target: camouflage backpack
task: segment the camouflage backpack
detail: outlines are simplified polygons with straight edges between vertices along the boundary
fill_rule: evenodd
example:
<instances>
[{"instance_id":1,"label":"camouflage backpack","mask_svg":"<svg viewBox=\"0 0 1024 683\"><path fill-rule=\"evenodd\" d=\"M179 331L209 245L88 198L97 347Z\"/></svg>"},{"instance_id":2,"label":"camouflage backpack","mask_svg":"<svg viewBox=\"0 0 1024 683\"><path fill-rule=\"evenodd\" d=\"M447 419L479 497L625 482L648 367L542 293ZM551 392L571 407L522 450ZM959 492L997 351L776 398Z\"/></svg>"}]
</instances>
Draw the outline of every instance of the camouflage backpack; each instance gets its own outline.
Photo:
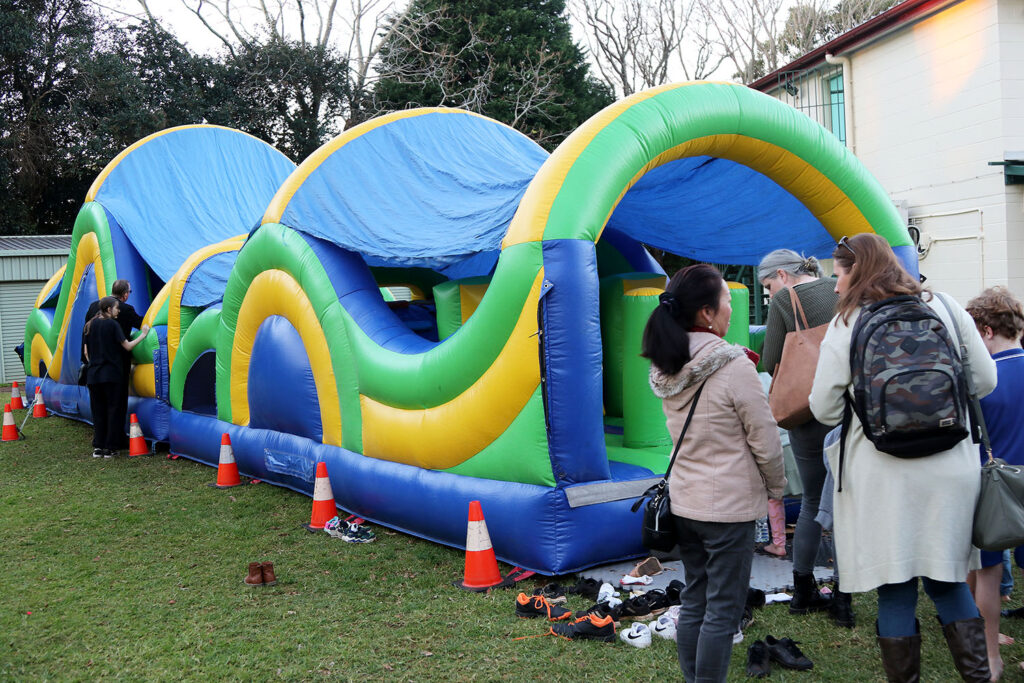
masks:
<instances>
[{"instance_id":1,"label":"camouflage backpack","mask_svg":"<svg viewBox=\"0 0 1024 683\"><path fill-rule=\"evenodd\" d=\"M963 366L954 341L941 318L920 297L905 295L882 300L864 308L854 326L850 353L853 399L848 396L843 422L845 435L852 409L860 420L866 437L881 451L902 458L923 457L950 449L969 434L969 421L967 415L967 388Z\"/></svg>"}]
</instances>

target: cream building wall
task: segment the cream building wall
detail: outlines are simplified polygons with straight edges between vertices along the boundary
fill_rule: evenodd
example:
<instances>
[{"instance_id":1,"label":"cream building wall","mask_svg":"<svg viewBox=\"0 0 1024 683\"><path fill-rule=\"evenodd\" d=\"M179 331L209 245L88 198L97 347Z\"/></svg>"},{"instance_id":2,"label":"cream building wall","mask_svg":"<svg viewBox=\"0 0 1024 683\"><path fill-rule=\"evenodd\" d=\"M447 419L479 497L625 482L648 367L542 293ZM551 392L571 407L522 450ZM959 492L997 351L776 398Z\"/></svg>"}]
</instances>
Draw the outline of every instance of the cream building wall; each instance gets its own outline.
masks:
<instances>
[{"instance_id":1,"label":"cream building wall","mask_svg":"<svg viewBox=\"0 0 1024 683\"><path fill-rule=\"evenodd\" d=\"M932 287L947 291L963 302L988 285L1003 284L1024 297L1024 185L1005 186L1002 167L987 165L991 161L1003 160L1005 152L1024 151L1024 3L1020 0L966 0L923 20L900 28L845 56L851 59L852 87L845 94L851 101L856 155L907 212L911 222L922 230L922 246L928 248L919 265Z\"/></svg>"}]
</instances>

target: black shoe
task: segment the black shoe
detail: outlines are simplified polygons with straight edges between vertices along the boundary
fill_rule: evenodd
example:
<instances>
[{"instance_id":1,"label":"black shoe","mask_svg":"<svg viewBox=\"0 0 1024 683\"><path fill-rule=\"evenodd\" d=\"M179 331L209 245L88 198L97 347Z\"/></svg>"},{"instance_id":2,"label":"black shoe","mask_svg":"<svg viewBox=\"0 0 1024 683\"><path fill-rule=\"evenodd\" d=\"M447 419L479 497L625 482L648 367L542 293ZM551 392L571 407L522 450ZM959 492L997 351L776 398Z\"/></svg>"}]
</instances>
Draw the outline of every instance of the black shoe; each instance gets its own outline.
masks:
<instances>
[{"instance_id":1,"label":"black shoe","mask_svg":"<svg viewBox=\"0 0 1024 683\"><path fill-rule=\"evenodd\" d=\"M613 619L609 616L600 617L590 612L568 623L557 623L551 626L551 632L559 636L573 640L582 639L596 640L604 642L615 642L615 627Z\"/></svg>"},{"instance_id":2,"label":"black shoe","mask_svg":"<svg viewBox=\"0 0 1024 683\"><path fill-rule=\"evenodd\" d=\"M819 592L815 578L812 574L804 574L793 572L794 586L793 597L789 604L789 614L803 614L821 611L828 609L831 603L830 599L824 596Z\"/></svg>"},{"instance_id":3,"label":"black shoe","mask_svg":"<svg viewBox=\"0 0 1024 683\"><path fill-rule=\"evenodd\" d=\"M753 613L753 608L748 605L744 607L743 615L741 619L739 630L741 631L746 631L748 627L752 624L754 620Z\"/></svg>"},{"instance_id":4,"label":"black shoe","mask_svg":"<svg viewBox=\"0 0 1024 683\"><path fill-rule=\"evenodd\" d=\"M766 596L765 591L750 587L748 590L746 601L746 605L751 608L760 608L765 606L766 602Z\"/></svg>"},{"instance_id":5,"label":"black shoe","mask_svg":"<svg viewBox=\"0 0 1024 683\"><path fill-rule=\"evenodd\" d=\"M573 587L568 588L566 592L583 596L591 600L596 600L602 583L592 578L583 578L581 577Z\"/></svg>"},{"instance_id":6,"label":"black shoe","mask_svg":"<svg viewBox=\"0 0 1024 683\"><path fill-rule=\"evenodd\" d=\"M681 604L681 593L685 586L683 582L677 579L670 581L665 591L669 600L672 605L677 605Z\"/></svg>"},{"instance_id":7,"label":"black shoe","mask_svg":"<svg viewBox=\"0 0 1024 683\"><path fill-rule=\"evenodd\" d=\"M542 587L538 588L533 591L533 596L543 596L549 603L556 604L563 604L567 602L566 593L562 586L556 583L550 583Z\"/></svg>"},{"instance_id":8,"label":"black shoe","mask_svg":"<svg viewBox=\"0 0 1024 683\"><path fill-rule=\"evenodd\" d=\"M587 609L582 611L576 611L575 615L577 618L593 614L598 618L611 617L613 620L615 628L620 628L620 622L618 607L612 608L605 602L601 602L593 605Z\"/></svg>"},{"instance_id":9,"label":"black shoe","mask_svg":"<svg viewBox=\"0 0 1024 683\"><path fill-rule=\"evenodd\" d=\"M637 595L625 601L620 605L613 608L613 616L617 621L621 619L636 620L650 619L652 616L650 604L645 595Z\"/></svg>"},{"instance_id":10,"label":"black shoe","mask_svg":"<svg viewBox=\"0 0 1024 683\"><path fill-rule=\"evenodd\" d=\"M665 590L659 589L652 589L643 594L649 604L650 610L652 615L657 616L667 611L672 605Z\"/></svg>"},{"instance_id":11,"label":"black shoe","mask_svg":"<svg viewBox=\"0 0 1024 683\"><path fill-rule=\"evenodd\" d=\"M776 640L772 635L767 635L765 641L770 659L785 668L797 670L809 670L813 668L813 664L799 649L796 642L789 638L783 638Z\"/></svg>"},{"instance_id":12,"label":"black shoe","mask_svg":"<svg viewBox=\"0 0 1024 683\"><path fill-rule=\"evenodd\" d=\"M515 614L521 618L531 618L542 617L550 621L568 620L572 618L572 612L558 605L553 605L542 596L528 596L524 593L519 593L516 599Z\"/></svg>"},{"instance_id":13,"label":"black shoe","mask_svg":"<svg viewBox=\"0 0 1024 683\"><path fill-rule=\"evenodd\" d=\"M848 628L854 628L855 624L855 616L852 607L851 594L834 590L831 604L829 608L829 615L834 624L841 627Z\"/></svg>"},{"instance_id":14,"label":"black shoe","mask_svg":"<svg viewBox=\"0 0 1024 683\"><path fill-rule=\"evenodd\" d=\"M762 640L757 640L747 649L747 660L746 671L748 677L763 678L770 675L771 670L769 653L767 645Z\"/></svg>"},{"instance_id":15,"label":"black shoe","mask_svg":"<svg viewBox=\"0 0 1024 683\"><path fill-rule=\"evenodd\" d=\"M1019 608L1011 609L1006 609L1001 611L1001 616L1004 618L1024 618L1024 607Z\"/></svg>"}]
</instances>

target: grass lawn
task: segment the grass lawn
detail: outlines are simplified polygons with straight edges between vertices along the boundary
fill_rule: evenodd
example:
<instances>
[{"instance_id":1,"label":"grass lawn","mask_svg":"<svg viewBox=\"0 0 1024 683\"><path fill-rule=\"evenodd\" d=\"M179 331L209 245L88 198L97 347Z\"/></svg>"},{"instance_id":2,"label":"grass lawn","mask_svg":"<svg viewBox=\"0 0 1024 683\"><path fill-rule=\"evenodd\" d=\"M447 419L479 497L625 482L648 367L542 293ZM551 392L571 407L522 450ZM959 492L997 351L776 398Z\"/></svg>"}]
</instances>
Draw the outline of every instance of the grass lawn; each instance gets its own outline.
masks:
<instances>
[{"instance_id":1,"label":"grass lawn","mask_svg":"<svg viewBox=\"0 0 1024 683\"><path fill-rule=\"evenodd\" d=\"M637 650L620 643L572 642L553 637L513 640L546 631L544 623L514 617L514 590L472 595L451 586L462 575L463 552L377 527L378 541L359 546L301 529L311 510L310 498L266 484L223 490L209 488L216 470L183 459L172 461L159 457L92 459L90 426L59 418L28 421L25 441L0 444L0 544L3 567L0 589L0 680L73 680L122 678L127 680L314 679L462 680L466 679L623 680L680 679L673 642L657 639L648 650ZM813 672L772 671L774 681L882 681L875 643L873 596L854 596L859 626L852 630L834 628L825 616L791 617L782 605L759 610L743 644L734 649L730 680L743 681L746 645L768 634L795 638L815 664ZM924 598L920 612L924 642L923 681L957 680L931 605ZM1002 629L1021 643L1003 648L1010 680L1021 680L1016 664L1024 657L1024 620L1006 620ZM279 583L274 587L250 588L242 583L249 561L273 560ZM589 606L579 596L569 596L571 609ZM525 580L529 590L549 579ZM19 425L25 411L14 411Z\"/></svg>"}]
</instances>

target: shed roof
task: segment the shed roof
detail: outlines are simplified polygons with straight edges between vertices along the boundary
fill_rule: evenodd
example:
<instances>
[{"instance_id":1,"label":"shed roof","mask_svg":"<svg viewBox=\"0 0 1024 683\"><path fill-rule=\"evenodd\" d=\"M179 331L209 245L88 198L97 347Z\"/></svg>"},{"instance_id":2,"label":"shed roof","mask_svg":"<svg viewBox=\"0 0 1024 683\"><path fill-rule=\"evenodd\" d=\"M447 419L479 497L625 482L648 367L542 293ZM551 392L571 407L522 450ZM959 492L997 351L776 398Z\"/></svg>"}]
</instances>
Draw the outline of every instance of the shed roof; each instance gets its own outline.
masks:
<instances>
[{"instance_id":1,"label":"shed roof","mask_svg":"<svg viewBox=\"0 0 1024 683\"><path fill-rule=\"evenodd\" d=\"M0 236L0 257L19 256L44 256L59 255L68 256L72 239L72 235L24 235L22 236Z\"/></svg>"}]
</instances>

